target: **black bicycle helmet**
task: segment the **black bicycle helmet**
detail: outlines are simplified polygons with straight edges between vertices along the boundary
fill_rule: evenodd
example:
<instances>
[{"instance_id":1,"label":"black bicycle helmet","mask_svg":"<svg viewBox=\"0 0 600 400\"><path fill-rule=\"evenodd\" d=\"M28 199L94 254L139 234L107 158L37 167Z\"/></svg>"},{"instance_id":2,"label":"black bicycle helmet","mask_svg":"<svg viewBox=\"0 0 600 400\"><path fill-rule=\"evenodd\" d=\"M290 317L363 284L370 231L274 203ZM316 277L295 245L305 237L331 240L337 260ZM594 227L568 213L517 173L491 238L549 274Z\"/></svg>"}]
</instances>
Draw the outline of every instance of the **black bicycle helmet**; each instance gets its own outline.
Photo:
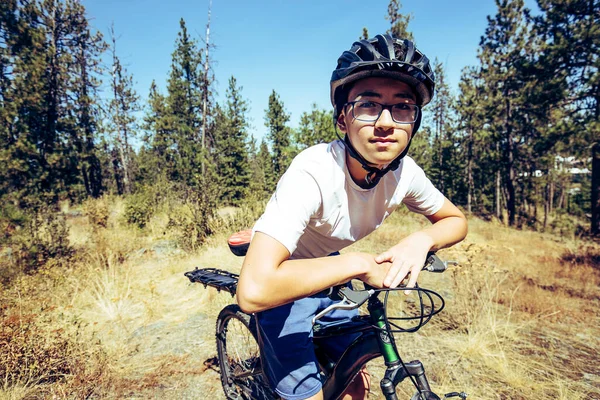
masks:
<instances>
[{"instance_id":1,"label":"black bicycle helmet","mask_svg":"<svg viewBox=\"0 0 600 400\"><path fill-rule=\"evenodd\" d=\"M330 83L331 99L334 110L334 119L338 116L342 106L348 101L345 96L350 88L346 84L368 77L388 77L402 81L411 86L417 95L417 104L422 107L430 102L434 94L435 77L428 58L416 48L414 44L409 40L397 38L387 35L378 35L374 38L354 42L350 50L344 51L338 60L337 67L333 72Z\"/></svg>"},{"instance_id":2,"label":"black bicycle helmet","mask_svg":"<svg viewBox=\"0 0 600 400\"><path fill-rule=\"evenodd\" d=\"M429 103L433 97L435 85L435 77L428 58L415 47L412 41L397 38L387 35L378 35L371 39L354 42L350 50L344 51L338 60L337 67L333 72L330 83L331 101L334 108L334 125L346 101L351 85L348 85L357 80L369 77L389 77L407 83L414 91L417 97L417 104L422 107ZM343 141L350 155L361 163L362 167L368 172L366 179L366 188L373 188L388 171L397 169L401 160L408 152L411 140L404 151L384 169L372 167L356 150L346 134ZM412 138L420 126L422 114L420 111L413 127Z\"/></svg>"}]
</instances>

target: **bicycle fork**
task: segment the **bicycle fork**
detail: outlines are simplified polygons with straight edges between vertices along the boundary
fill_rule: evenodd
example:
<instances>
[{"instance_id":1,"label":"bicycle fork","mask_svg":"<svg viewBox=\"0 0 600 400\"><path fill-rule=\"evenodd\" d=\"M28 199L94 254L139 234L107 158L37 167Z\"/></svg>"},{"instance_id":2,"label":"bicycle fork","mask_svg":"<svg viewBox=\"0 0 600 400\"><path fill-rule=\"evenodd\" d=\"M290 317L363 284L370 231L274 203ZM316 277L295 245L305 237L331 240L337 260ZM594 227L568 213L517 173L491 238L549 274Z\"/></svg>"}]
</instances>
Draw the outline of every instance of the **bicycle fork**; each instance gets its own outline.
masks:
<instances>
[{"instance_id":1,"label":"bicycle fork","mask_svg":"<svg viewBox=\"0 0 600 400\"><path fill-rule=\"evenodd\" d=\"M413 397L414 400L440 400L439 396L432 392L421 361L415 360L407 363L403 363L399 356L392 339L386 328L383 303L375 296L369 299L368 308L373 323L380 329L378 330L379 336L378 341L381 353L385 361L387 368L383 378L380 383L381 390L387 400L397 400L396 389L397 385L403 381L409 376L417 388L417 392ZM448 393L443 398L458 397L462 399L466 399L466 393Z\"/></svg>"}]
</instances>

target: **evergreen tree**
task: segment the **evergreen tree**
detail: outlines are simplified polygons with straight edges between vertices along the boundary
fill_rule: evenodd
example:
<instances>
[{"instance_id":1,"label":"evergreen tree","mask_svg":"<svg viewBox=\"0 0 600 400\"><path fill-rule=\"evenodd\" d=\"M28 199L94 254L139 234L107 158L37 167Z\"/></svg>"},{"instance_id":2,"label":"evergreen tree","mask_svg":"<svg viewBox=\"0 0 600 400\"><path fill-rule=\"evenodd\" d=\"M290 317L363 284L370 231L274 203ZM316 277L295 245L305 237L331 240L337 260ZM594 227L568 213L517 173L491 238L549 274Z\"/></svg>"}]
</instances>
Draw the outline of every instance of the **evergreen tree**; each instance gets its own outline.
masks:
<instances>
[{"instance_id":1,"label":"evergreen tree","mask_svg":"<svg viewBox=\"0 0 600 400\"><path fill-rule=\"evenodd\" d=\"M286 124L290 121L290 116L286 112L282 101L277 93L273 90L269 98L268 110L266 110L265 125L269 130L268 137L271 143L273 155L273 171L275 181L278 180L288 167L290 160L289 154L290 150L290 129Z\"/></svg>"},{"instance_id":2,"label":"evergreen tree","mask_svg":"<svg viewBox=\"0 0 600 400\"><path fill-rule=\"evenodd\" d=\"M297 130L295 137L295 143L299 148L300 150L321 143L329 143L337 138L333 121L333 112L330 110L319 109L316 103L313 103L311 113L305 112L301 115L298 132Z\"/></svg>"},{"instance_id":3,"label":"evergreen tree","mask_svg":"<svg viewBox=\"0 0 600 400\"><path fill-rule=\"evenodd\" d=\"M141 179L145 181L154 182L160 177L171 179L176 176L175 170L176 166L176 145L172 127L173 121L170 117L166 99L159 91L155 82L153 81L150 88L146 113L144 117L143 128L145 132L143 139L143 144L140 157L141 166L140 170L141 174Z\"/></svg>"},{"instance_id":4,"label":"evergreen tree","mask_svg":"<svg viewBox=\"0 0 600 400\"><path fill-rule=\"evenodd\" d=\"M131 140L136 137L136 120L135 113L140 110L139 103L139 97L133 87L133 77L127 73L116 53L116 38L114 32L114 25L111 30L112 47L111 45L112 60L111 85L112 97L108 105L110 116L113 147L118 155L118 166L119 173L114 175L122 177L122 190L118 194L130 194L132 190L132 157L133 151L131 147Z\"/></svg>"},{"instance_id":5,"label":"evergreen tree","mask_svg":"<svg viewBox=\"0 0 600 400\"><path fill-rule=\"evenodd\" d=\"M272 175L271 168L272 157L269 152L267 143L263 140L258 148L257 147L255 138L251 138L250 142L249 151L250 168L251 172L250 182L249 186L250 198L257 200L263 200L270 195L270 188L269 184Z\"/></svg>"},{"instance_id":6,"label":"evergreen tree","mask_svg":"<svg viewBox=\"0 0 600 400\"><path fill-rule=\"evenodd\" d=\"M101 34L92 32L85 14L85 10L79 2L67 2L69 18L73 25L74 37L74 66L72 70L75 77L73 83L74 102L70 108L75 122L71 132L71 139L76 148L78 156L78 165L87 195L97 198L102 192L103 188L101 164L99 157L99 150L96 146L99 134L100 105L97 100L98 92L101 82L99 77L101 73L100 60L102 53L106 50L106 45Z\"/></svg>"},{"instance_id":7,"label":"evergreen tree","mask_svg":"<svg viewBox=\"0 0 600 400\"><path fill-rule=\"evenodd\" d=\"M496 0L498 11L494 17L488 17L488 26L480 44L481 48L478 56L482 64L482 74L487 90L487 96L485 100L488 116L488 122L494 135L492 139L499 147L501 169L496 169L496 204L500 205L500 196L503 192L505 198L509 225L515 225L517 217L517 176L519 156L519 148L516 144L523 140L522 136L526 134L523 109L526 102L523 96L523 79L517 66L522 64L525 51L527 28L524 23L524 6L522 0ZM500 208L497 206L497 214L500 215Z\"/></svg>"},{"instance_id":8,"label":"evergreen tree","mask_svg":"<svg viewBox=\"0 0 600 400\"><path fill-rule=\"evenodd\" d=\"M462 150L465 169L464 180L463 184L466 188L465 192L466 198L464 202L468 213L472 213L475 205L479 202L479 207L485 206L481 203L483 190L480 185L476 185L476 175L477 171L487 170L486 163L486 158L489 153L486 148L482 147L484 131L482 122L485 117L481 105L481 94L483 90L480 79L479 72L476 68L471 67L463 69L459 86L460 93L457 99L456 108L459 116L458 121L457 130L462 133L462 139L459 146ZM478 211L483 211L480 207Z\"/></svg>"},{"instance_id":9,"label":"evergreen tree","mask_svg":"<svg viewBox=\"0 0 600 400\"><path fill-rule=\"evenodd\" d=\"M434 162L432 171L432 178L438 187L445 195L450 196L449 191L453 192L452 183L447 184L446 180L451 181L456 178L456 172L454 148L454 134L452 123L454 100L451 95L449 87L447 83L444 69L442 64L436 59L434 63L434 71L436 79L436 93L432 101L428 106L426 110L431 116L433 138L432 139L432 147Z\"/></svg>"},{"instance_id":10,"label":"evergreen tree","mask_svg":"<svg viewBox=\"0 0 600 400\"><path fill-rule=\"evenodd\" d=\"M432 135L430 126L423 124L411 139L410 148L408 155L415 160L415 161L425 172L428 176L432 176L435 158L430 141Z\"/></svg>"},{"instance_id":11,"label":"evergreen tree","mask_svg":"<svg viewBox=\"0 0 600 400\"><path fill-rule=\"evenodd\" d=\"M274 162L273 163L274 158L269 149L267 141L263 139L261 142L257 156L257 158L261 171L263 171L266 190L269 195L273 192L278 177L275 173Z\"/></svg>"},{"instance_id":12,"label":"evergreen tree","mask_svg":"<svg viewBox=\"0 0 600 400\"><path fill-rule=\"evenodd\" d=\"M597 149L600 144L600 76L598 58L600 51L600 0L537 0L538 6L542 13L532 18L536 33L540 36L544 46L539 58L536 72L545 78L542 82L546 90L550 95L549 103L562 106L563 112L551 110L555 119L550 126L551 136L556 141L563 142L570 155L585 159L597 157L590 149ZM592 191L597 194L591 207L592 219L591 231L596 234L600 233L600 188L593 185ZM600 171L595 171L593 175L600 176ZM557 97L563 101L556 101Z\"/></svg>"},{"instance_id":13,"label":"evergreen tree","mask_svg":"<svg viewBox=\"0 0 600 400\"><path fill-rule=\"evenodd\" d=\"M85 17L85 10L79 2L72 0L63 1L46 0L42 2L11 2L2 7L2 25L8 28L3 34L7 48L3 51L2 68L2 84L3 112L6 124L1 142L0 157L4 178L0 196L5 194L23 206L36 203L56 203L58 199L68 196L76 197L82 194L98 195L101 189L100 174L95 150L97 109L94 96L99 83L95 76L104 44L100 35L92 33Z\"/></svg>"},{"instance_id":14,"label":"evergreen tree","mask_svg":"<svg viewBox=\"0 0 600 400\"><path fill-rule=\"evenodd\" d=\"M401 0L390 0L390 2L388 5L388 13L386 17L386 20L390 21L390 28L387 32L394 36L398 38L414 41L412 33L408 29L408 25L412 18L412 14L404 15L400 12L402 5Z\"/></svg>"},{"instance_id":15,"label":"evergreen tree","mask_svg":"<svg viewBox=\"0 0 600 400\"><path fill-rule=\"evenodd\" d=\"M197 186L204 161L207 155L203 151L201 142L202 110L202 88L204 84L202 65L202 55L195 40L190 37L184 20L180 19L180 33L179 31L168 81L168 93L167 100L169 124L174 140L175 168L172 172L172 179L184 182L191 186Z\"/></svg>"},{"instance_id":16,"label":"evergreen tree","mask_svg":"<svg viewBox=\"0 0 600 400\"><path fill-rule=\"evenodd\" d=\"M248 129L247 114L249 109L247 101L242 98L241 93L242 88L237 85L236 79L232 76L229 81L229 86L226 93L226 103L224 111L218 108L215 116L216 134L214 138L221 200L226 204L239 204L247 195L251 176L248 153Z\"/></svg>"},{"instance_id":17,"label":"evergreen tree","mask_svg":"<svg viewBox=\"0 0 600 400\"><path fill-rule=\"evenodd\" d=\"M363 27L362 33L360 37L359 36L359 40L365 40L369 39L369 35L368 30L366 27Z\"/></svg>"}]
</instances>

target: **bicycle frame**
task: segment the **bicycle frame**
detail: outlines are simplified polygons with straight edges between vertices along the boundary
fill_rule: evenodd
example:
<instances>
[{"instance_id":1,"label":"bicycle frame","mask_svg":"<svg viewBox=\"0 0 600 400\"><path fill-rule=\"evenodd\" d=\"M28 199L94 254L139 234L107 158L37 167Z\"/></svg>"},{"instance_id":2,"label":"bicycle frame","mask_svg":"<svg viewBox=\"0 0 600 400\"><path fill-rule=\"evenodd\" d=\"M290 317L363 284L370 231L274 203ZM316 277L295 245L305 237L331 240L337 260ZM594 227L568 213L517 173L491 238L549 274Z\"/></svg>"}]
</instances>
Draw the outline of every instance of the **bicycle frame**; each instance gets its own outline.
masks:
<instances>
[{"instance_id":1,"label":"bicycle frame","mask_svg":"<svg viewBox=\"0 0 600 400\"><path fill-rule=\"evenodd\" d=\"M321 363L321 367L327 377L323 387L324 399L336 399L340 397L352 380L369 361L382 355L387 368L383 378L380 382L382 392L386 399L393 400L397 399L396 392L396 386L408 377L413 379L423 400L438 399L440 398L431 392L430 386L425 375L424 368L420 361L412 361L406 364L402 362L387 333L383 328L385 323L383 315L384 309L383 303L375 295L369 299L368 309L370 322L366 321L364 316L356 320L315 330L313 339L317 353L317 357ZM320 350L320 340L331 337L355 333L361 333L348 348L336 364L327 361ZM376 329L373 325L377 326L383 330Z\"/></svg>"}]
</instances>

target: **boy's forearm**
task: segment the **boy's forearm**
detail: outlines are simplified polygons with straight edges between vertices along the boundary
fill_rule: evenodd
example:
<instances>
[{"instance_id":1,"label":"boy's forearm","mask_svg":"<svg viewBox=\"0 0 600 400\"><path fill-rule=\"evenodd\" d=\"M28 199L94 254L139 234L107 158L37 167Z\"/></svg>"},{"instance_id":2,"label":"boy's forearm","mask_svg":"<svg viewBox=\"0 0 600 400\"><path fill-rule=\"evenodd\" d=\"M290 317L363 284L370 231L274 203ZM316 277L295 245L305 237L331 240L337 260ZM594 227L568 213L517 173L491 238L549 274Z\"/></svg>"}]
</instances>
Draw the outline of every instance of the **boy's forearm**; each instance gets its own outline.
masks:
<instances>
[{"instance_id":1,"label":"boy's forearm","mask_svg":"<svg viewBox=\"0 0 600 400\"><path fill-rule=\"evenodd\" d=\"M243 310L250 313L257 312L276 307L304 297L310 296L330 287L348 282L352 279L358 278L366 272L366 266L365 259L370 256L357 253L349 253L343 255L311 259L293 260L287 260L283 262L274 270L261 276L245 276L242 285L238 291L238 302ZM248 267L256 270L251 266L244 265L244 269Z\"/></svg>"},{"instance_id":2,"label":"boy's forearm","mask_svg":"<svg viewBox=\"0 0 600 400\"><path fill-rule=\"evenodd\" d=\"M451 216L442 219L436 222L420 231L430 236L433 243L431 250L434 251L451 246L463 240L466 236L468 230L466 217L458 216Z\"/></svg>"}]
</instances>

